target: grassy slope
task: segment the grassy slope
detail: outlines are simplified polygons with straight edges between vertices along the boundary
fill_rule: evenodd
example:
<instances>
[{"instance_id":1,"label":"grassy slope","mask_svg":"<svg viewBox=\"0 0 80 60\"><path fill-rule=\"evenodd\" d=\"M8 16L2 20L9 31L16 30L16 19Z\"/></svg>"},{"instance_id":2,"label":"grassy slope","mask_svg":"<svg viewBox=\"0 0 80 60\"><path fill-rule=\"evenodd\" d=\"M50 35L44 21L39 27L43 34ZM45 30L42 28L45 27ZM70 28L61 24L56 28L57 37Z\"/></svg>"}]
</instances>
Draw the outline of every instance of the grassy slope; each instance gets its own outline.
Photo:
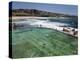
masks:
<instances>
[{"instance_id":1,"label":"grassy slope","mask_svg":"<svg viewBox=\"0 0 80 60\"><path fill-rule=\"evenodd\" d=\"M55 56L60 55L68 55L77 54L77 38L72 37L60 32L54 30L44 29L35 29L31 31L18 32L20 31L16 32L18 31L14 31L13 35L12 36L13 41L12 39L13 44L12 42L13 46L11 47L13 47L12 51L13 55L13 58L19 58L30 57L34 57L49 56L53 56L57 55Z\"/></svg>"}]
</instances>

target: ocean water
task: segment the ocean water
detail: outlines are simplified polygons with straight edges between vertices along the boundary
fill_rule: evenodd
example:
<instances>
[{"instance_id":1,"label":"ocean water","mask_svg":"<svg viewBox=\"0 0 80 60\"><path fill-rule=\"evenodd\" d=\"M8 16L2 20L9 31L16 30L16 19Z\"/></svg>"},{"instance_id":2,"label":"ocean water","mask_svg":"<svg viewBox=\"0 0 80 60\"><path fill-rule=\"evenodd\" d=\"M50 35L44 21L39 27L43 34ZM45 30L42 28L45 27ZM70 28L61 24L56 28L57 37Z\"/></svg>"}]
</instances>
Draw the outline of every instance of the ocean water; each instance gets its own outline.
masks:
<instances>
[{"instance_id":1,"label":"ocean water","mask_svg":"<svg viewBox=\"0 0 80 60\"><path fill-rule=\"evenodd\" d=\"M69 18L67 19L53 19L43 20L37 19L39 20L35 19L23 19L17 20L13 20L13 23L21 24L26 25L26 24L33 25L38 25L47 23L48 24L52 24L54 27L54 25L58 26L67 27L78 28L78 19L76 18L72 19L74 18Z\"/></svg>"},{"instance_id":2,"label":"ocean water","mask_svg":"<svg viewBox=\"0 0 80 60\"><path fill-rule=\"evenodd\" d=\"M69 27L78 28L78 19L76 18L73 19L71 18L67 19L51 19L48 21L56 23L67 24L64 26L68 25Z\"/></svg>"}]
</instances>

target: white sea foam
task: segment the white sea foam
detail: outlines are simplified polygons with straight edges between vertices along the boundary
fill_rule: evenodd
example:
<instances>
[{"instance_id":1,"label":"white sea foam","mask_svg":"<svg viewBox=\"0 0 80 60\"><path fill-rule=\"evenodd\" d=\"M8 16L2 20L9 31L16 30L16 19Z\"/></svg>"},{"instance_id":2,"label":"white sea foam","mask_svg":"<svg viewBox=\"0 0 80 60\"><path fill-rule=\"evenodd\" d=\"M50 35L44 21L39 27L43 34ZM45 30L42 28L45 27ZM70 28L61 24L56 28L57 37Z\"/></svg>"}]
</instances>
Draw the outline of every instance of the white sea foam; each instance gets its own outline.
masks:
<instances>
[{"instance_id":1,"label":"white sea foam","mask_svg":"<svg viewBox=\"0 0 80 60\"><path fill-rule=\"evenodd\" d=\"M62 30L64 26L68 26L70 24L58 22L52 22L48 20L48 17L16 17L12 18L17 20L18 18L18 20L21 19L26 19L24 21L20 21L16 23L27 23L34 26L43 27L54 29L56 29L60 31ZM71 26L70 28L72 28ZM46 20L45 21L45 19L46 19ZM63 27L62 28L62 26L63 26Z\"/></svg>"}]
</instances>

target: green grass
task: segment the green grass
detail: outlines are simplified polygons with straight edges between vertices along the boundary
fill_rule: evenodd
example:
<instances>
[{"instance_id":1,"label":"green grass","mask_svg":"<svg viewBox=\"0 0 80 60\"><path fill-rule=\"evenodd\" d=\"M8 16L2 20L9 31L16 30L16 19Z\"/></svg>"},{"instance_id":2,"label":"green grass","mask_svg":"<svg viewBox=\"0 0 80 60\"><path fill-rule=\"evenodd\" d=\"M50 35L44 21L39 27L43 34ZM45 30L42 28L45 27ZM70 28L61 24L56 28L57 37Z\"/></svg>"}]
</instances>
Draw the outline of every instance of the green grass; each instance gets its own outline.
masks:
<instances>
[{"instance_id":1,"label":"green grass","mask_svg":"<svg viewBox=\"0 0 80 60\"><path fill-rule=\"evenodd\" d=\"M71 36L65 34L61 32L55 30L47 29L34 28L34 29L30 31L28 30L29 31L25 30L26 31L18 30L14 30L12 33L12 57L15 58L20 58L33 57L37 57L52 56L56 56L69 55L73 55L77 54L77 49L78 51L77 47L78 48L77 46L78 42L77 38L75 38Z\"/></svg>"}]
</instances>

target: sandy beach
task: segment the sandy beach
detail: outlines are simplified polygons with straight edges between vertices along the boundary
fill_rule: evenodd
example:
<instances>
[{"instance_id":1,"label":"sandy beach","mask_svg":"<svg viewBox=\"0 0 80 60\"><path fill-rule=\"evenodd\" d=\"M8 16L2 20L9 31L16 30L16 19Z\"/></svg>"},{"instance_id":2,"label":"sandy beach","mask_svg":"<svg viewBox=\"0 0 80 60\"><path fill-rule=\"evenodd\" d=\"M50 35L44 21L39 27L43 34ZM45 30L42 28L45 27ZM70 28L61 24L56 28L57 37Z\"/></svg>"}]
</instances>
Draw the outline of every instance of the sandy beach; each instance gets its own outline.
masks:
<instances>
[{"instance_id":1,"label":"sandy beach","mask_svg":"<svg viewBox=\"0 0 80 60\"><path fill-rule=\"evenodd\" d=\"M68 19L70 18L58 17L60 18L54 17L40 17L28 16L18 16L20 17L16 16L12 16L12 19Z\"/></svg>"}]
</instances>

